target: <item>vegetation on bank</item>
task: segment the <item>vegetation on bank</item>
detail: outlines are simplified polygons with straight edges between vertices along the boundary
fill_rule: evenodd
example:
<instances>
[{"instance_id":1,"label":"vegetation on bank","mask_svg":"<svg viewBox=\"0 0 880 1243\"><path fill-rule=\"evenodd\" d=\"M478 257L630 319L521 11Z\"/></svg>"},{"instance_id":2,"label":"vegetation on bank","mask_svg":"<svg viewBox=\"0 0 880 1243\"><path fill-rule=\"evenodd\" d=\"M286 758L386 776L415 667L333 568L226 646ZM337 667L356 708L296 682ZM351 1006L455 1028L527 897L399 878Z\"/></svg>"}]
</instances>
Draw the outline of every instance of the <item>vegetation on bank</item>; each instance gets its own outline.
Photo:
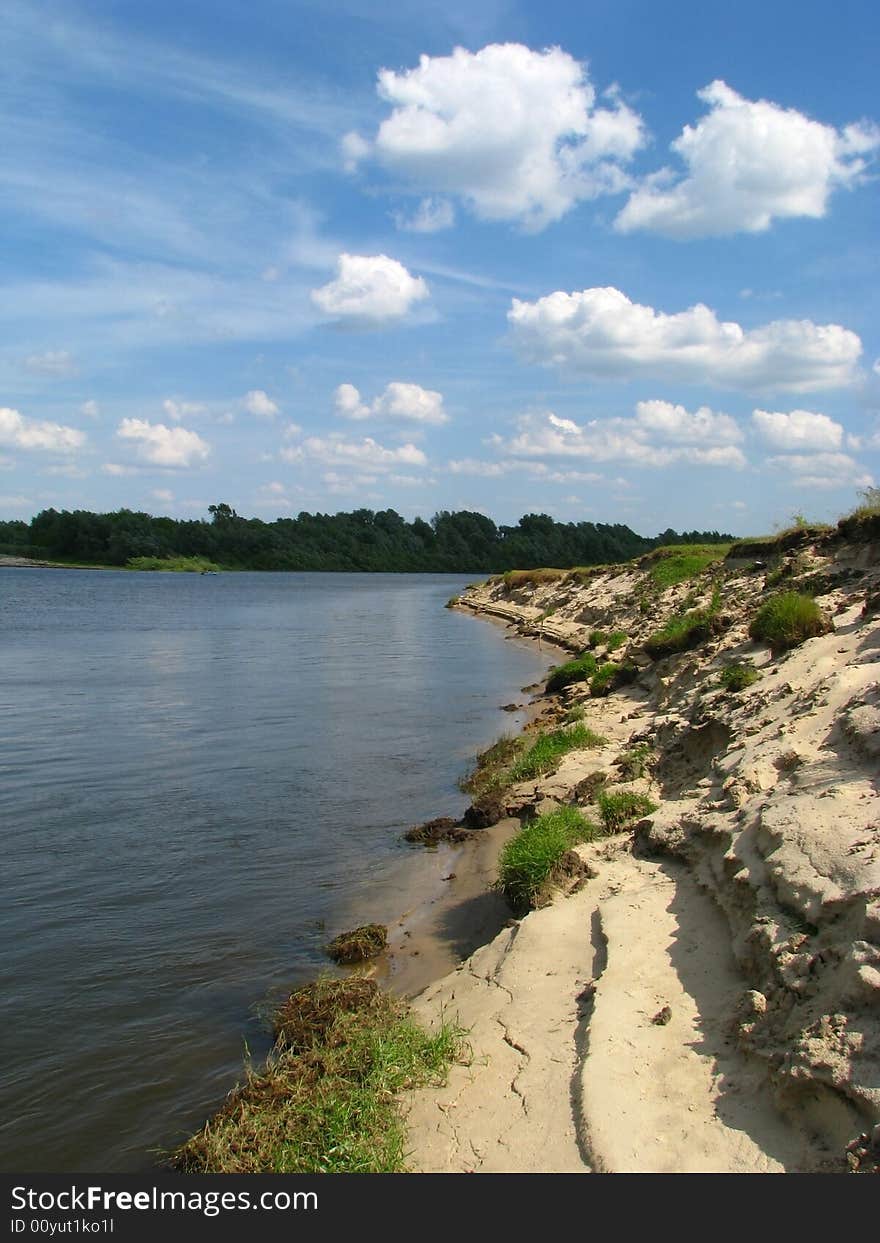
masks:
<instances>
[{"instance_id":1,"label":"vegetation on bank","mask_svg":"<svg viewBox=\"0 0 880 1243\"><path fill-rule=\"evenodd\" d=\"M783 592L767 601L760 607L749 627L749 634L752 639L766 642L774 654L783 652L799 645L809 638L828 633L832 626L811 596L795 592Z\"/></svg>"},{"instance_id":2,"label":"vegetation on bank","mask_svg":"<svg viewBox=\"0 0 880 1243\"><path fill-rule=\"evenodd\" d=\"M523 752L516 757L506 771L507 783L514 784L546 775L553 771L563 757L571 751L596 748L605 744L606 740L581 722L573 725L539 733Z\"/></svg>"},{"instance_id":3,"label":"vegetation on bank","mask_svg":"<svg viewBox=\"0 0 880 1243\"><path fill-rule=\"evenodd\" d=\"M719 629L720 592L716 587L709 605L693 609L670 618L662 629L649 636L644 643L645 651L654 659L659 659L665 656L693 649L713 636Z\"/></svg>"},{"instance_id":4,"label":"vegetation on bank","mask_svg":"<svg viewBox=\"0 0 880 1243\"><path fill-rule=\"evenodd\" d=\"M628 663L606 662L598 668L590 681L590 692L593 697L603 697L622 686L633 682L638 675L638 669L634 664Z\"/></svg>"},{"instance_id":5,"label":"vegetation on bank","mask_svg":"<svg viewBox=\"0 0 880 1243\"><path fill-rule=\"evenodd\" d=\"M608 834L618 832L633 820L650 814L658 808L647 795L628 791L603 791L598 792L597 801L605 830Z\"/></svg>"},{"instance_id":6,"label":"vegetation on bank","mask_svg":"<svg viewBox=\"0 0 880 1243\"><path fill-rule=\"evenodd\" d=\"M45 509L29 522L0 522L0 552L34 558L124 567L132 558L205 558L229 568L264 570L302 570L489 573L543 566L575 567L630 560L661 544L729 539L716 532L678 534L670 530L655 538L643 537L622 524L560 523L545 514L526 514L514 525L497 525L485 515L469 511L436 513L429 522L417 516L411 523L392 510L328 514L303 513L269 522L240 516L226 503L208 506L209 520L179 520L123 509L110 514Z\"/></svg>"},{"instance_id":7,"label":"vegetation on bank","mask_svg":"<svg viewBox=\"0 0 880 1243\"><path fill-rule=\"evenodd\" d=\"M446 1023L433 1035L422 1030L409 1016L403 1004L382 992L372 980L320 980L293 993L275 1015L276 1044L263 1072L251 1072L205 1127L170 1155L170 1166L185 1173L401 1173L406 1163L405 1130L395 1099L403 1089L443 1082L450 1065L462 1054L463 1031Z\"/></svg>"},{"instance_id":8,"label":"vegetation on bank","mask_svg":"<svg viewBox=\"0 0 880 1243\"><path fill-rule=\"evenodd\" d=\"M750 661L736 661L725 666L719 676L719 684L732 694L736 694L754 684L759 680L762 675Z\"/></svg>"},{"instance_id":9,"label":"vegetation on bank","mask_svg":"<svg viewBox=\"0 0 880 1243\"><path fill-rule=\"evenodd\" d=\"M460 788L472 797L472 804L465 814L465 824L472 828L480 828L497 822L505 814L503 801L506 790L519 782L531 780L552 772L564 756L573 750L594 748L604 745L606 740L591 730L578 717L571 722L552 730L530 735L503 736L477 758L476 766L460 781Z\"/></svg>"},{"instance_id":10,"label":"vegetation on bank","mask_svg":"<svg viewBox=\"0 0 880 1243\"><path fill-rule=\"evenodd\" d=\"M575 807L563 806L528 823L505 845L499 860L499 887L516 910L534 905L539 893L547 883L567 852L577 843L592 840L600 831Z\"/></svg>"},{"instance_id":11,"label":"vegetation on bank","mask_svg":"<svg viewBox=\"0 0 880 1243\"><path fill-rule=\"evenodd\" d=\"M574 659L552 669L546 683L546 692L555 693L574 683L586 681L596 672L598 665L595 657L589 652L585 652Z\"/></svg>"},{"instance_id":12,"label":"vegetation on bank","mask_svg":"<svg viewBox=\"0 0 880 1243\"><path fill-rule=\"evenodd\" d=\"M730 549L730 543L721 543L711 544L680 544L676 546L663 546L656 549L644 560L649 566L649 577L656 588L664 590L681 582L690 580L702 573L713 564L722 561Z\"/></svg>"},{"instance_id":13,"label":"vegetation on bank","mask_svg":"<svg viewBox=\"0 0 880 1243\"><path fill-rule=\"evenodd\" d=\"M190 557L150 557L145 556L132 558L126 563L126 568L137 571L215 573L220 571L221 567L217 564L203 557L194 556Z\"/></svg>"}]
</instances>

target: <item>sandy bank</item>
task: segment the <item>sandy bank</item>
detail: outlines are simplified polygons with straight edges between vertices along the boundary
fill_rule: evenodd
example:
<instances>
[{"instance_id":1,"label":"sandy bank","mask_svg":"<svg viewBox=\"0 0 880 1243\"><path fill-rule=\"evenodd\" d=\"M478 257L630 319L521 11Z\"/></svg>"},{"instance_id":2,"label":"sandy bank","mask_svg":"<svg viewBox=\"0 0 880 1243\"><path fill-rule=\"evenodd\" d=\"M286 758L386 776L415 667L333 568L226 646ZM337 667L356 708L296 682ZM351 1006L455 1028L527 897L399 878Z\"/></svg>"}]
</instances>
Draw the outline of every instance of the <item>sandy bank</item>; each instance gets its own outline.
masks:
<instances>
[{"instance_id":1,"label":"sandy bank","mask_svg":"<svg viewBox=\"0 0 880 1243\"><path fill-rule=\"evenodd\" d=\"M439 1171L690 1171L767 1172L869 1168L876 1157L858 1141L880 1123L880 794L880 634L876 606L879 576L876 546L822 539L772 555L766 564L735 563L664 591L645 592L645 569L623 566L588 578L507 589L498 581L466 593L465 606L503 618L518 630L552 629L554 640L580 651L594 628L623 630L629 638L623 655L640 669L636 681L602 699L591 698L584 683L572 685L555 702L558 713L580 704L588 724L609 739L604 750L569 754L552 776L509 791L509 808L525 813L546 798L572 803L583 777L602 769L614 786L626 785L615 763L634 743L651 748L650 771L632 786L650 792L659 809L632 832L578 849L595 874L584 888L517 922L416 998L415 1009L426 1022L458 1017L470 1031L472 1059L453 1070L447 1087L416 1092L407 1102L413 1167ZM777 657L748 638L749 620L779 580L792 589L806 582L833 623L833 631ZM655 662L645 658L640 644L671 615L703 599L721 582L722 631L696 649ZM727 693L717 681L724 664L747 657L759 669L759 681L737 695Z\"/></svg>"}]
</instances>

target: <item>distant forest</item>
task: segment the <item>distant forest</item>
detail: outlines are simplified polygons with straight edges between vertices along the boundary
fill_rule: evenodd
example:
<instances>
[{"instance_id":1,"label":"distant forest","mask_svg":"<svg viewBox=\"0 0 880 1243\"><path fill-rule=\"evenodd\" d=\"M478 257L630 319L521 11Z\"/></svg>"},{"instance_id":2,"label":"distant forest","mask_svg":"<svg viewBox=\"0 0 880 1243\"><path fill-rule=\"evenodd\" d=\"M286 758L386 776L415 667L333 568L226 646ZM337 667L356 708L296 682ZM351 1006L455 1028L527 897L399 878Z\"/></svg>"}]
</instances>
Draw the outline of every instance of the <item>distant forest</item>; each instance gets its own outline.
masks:
<instances>
[{"instance_id":1,"label":"distant forest","mask_svg":"<svg viewBox=\"0 0 880 1243\"><path fill-rule=\"evenodd\" d=\"M626 525L587 522L561 523L545 514L527 514L514 526L499 525L477 512L438 512L429 522L417 517L409 523L393 510L375 511L364 509L334 515L305 513L271 522L240 517L228 504L210 505L211 520L179 520L123 509L110 514L44 510L29 522L0 522L0 553L63 561L122 566L135 557L201 556L229 568L275 571L493 572L549 566L562 568L628 560L661 544L726 542L734 537L716 531L666 531L651 539L638 535Z\"/></svg>"}]
</instances>

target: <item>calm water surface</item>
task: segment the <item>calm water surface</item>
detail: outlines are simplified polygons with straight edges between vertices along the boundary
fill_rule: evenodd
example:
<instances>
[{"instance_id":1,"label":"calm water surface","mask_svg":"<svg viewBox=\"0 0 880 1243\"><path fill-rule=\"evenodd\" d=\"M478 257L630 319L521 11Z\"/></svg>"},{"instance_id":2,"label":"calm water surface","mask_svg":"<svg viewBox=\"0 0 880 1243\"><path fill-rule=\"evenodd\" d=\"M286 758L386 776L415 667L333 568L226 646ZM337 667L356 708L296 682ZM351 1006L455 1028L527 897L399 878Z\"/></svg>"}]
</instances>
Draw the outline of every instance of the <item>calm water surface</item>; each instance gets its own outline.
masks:
<instances>
[{"instance_id":1,"label":"calm water surface","mask_svg":"<svg viewBox=\"0 0 880 1243\"><path fill-rule=\"evenodd\" d=\"M499 629L441 607L467 580L441 575L224 574L213 576L0 569L0 797L4 890L0 912L1 1170L96 1171L149 1169L151 1149L172 1144L202 1122L238 1077L245 1045L260 1055L267 1041L254 1004L327 966L321 948L341 920L383 887L404 908L407 883L421 856L399 840L402 829L420 820L464 808L455 783L478 748L517 722L497 709L548 668L549 656L519 642L505 642Z\"/></svg>"}]
</instances>

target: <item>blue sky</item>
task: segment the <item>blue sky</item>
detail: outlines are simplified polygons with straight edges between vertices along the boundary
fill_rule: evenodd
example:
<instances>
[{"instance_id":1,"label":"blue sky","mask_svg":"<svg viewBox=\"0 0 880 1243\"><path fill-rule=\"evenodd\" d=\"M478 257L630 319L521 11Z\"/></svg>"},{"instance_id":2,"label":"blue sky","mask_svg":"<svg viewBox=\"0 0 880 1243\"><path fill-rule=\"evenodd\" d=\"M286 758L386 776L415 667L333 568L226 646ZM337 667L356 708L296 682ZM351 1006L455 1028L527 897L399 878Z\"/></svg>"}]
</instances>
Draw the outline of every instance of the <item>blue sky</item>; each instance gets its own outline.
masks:
<instances>
[{"instance_id":1,"label":"blue sky","mask_svg":"<svg viewBox=\"0 0 880 1243\"><path fill-rule=\"evenodd\" d=\"M28 518L42 508L136 509L194 518L219 500L258 517L391 506L407 516L469 507L506 522L537 509L567 520L622 521L647 534L672 526L763 532L801 512L812 518L835 518L880 478L880 334L878 330L878 15L874 3L792 3L508 2L328 3L3 0L1 210L3 232L0 355L0 518Z\"/></svg>"}]
</instances>

